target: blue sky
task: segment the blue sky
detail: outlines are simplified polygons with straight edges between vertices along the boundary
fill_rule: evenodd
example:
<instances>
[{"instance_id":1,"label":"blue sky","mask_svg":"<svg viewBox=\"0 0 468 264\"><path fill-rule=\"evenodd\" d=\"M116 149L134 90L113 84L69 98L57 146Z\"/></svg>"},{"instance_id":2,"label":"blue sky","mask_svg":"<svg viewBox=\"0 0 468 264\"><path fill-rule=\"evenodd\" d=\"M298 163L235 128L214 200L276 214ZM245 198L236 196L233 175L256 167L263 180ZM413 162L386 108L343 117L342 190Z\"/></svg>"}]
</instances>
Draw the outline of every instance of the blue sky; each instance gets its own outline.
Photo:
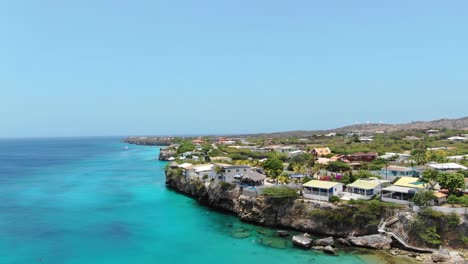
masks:
<instances>
[{"instance_id":1,"label":"blue sky","mask_svg":"<svg viewBox=\"0 0 468 264\"><path fill-rule=\"evenodd\" d=\"M118 0L88 1L28 1L0 1L0 137L119 135L225 133L265 132L304 129L324 129L366 121L392 123L468 116L468 1L309 1L248 1L244 0L228 1L207 0L187 1Z\"/></svg>"}]
</instances>

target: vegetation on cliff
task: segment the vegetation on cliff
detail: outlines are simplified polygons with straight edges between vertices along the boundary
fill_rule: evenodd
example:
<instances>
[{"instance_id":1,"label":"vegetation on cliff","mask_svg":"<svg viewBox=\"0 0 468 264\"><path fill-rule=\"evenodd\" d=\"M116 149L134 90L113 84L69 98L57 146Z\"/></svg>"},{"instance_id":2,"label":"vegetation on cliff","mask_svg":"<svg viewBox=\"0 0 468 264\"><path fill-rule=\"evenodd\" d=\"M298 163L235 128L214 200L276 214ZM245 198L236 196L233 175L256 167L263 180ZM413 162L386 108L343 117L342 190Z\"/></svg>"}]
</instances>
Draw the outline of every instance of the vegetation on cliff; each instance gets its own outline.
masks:
<instances>
[{"instance_id":1,"label":"vegetation on cliff","mask_svg":"<svg viewBox=\"0 0 468 264\"><path fill-rule=\"evenodd\" d=\"M393 209L397 209L399 206L375 200L368 201L360 200L351 200L349 205L340 205L335 210L317 209L310 212L308 216L317 221L321 221L326 227L331 228L347 229L350 225L357 229L367 230L368 233L376 232L381 219L387 217Z\"/></svg>"},{"instance_id":2,"label":"vegetation on cliff","mask_svg":"<svg viewBox=\"0 0 468 264\"><path fill-rule=\"evenodd\" d=\"M272 187L268 187L263 189L262 190L262 195L269 197L277 198L290 199L294 199L298 198L299 195L296 189L294 189L287 187L282 187L278 188Z\"/></svg>"},{"instance_id":3,"label":"vegetation on cliff","mask_svg":"<svg viewBox=\"0 0 468 264\"><path fill-rule=\"evenodd\" d=\"M461 219L457 214L453 213L447 215L433 210L429 208L424 208L410 224L410 235L416 239L416 243L431 247L436 247L440 245L445 241L454 246L464 245L467 246L468 231L461 223Z\"/></svg>"}]
</instances>

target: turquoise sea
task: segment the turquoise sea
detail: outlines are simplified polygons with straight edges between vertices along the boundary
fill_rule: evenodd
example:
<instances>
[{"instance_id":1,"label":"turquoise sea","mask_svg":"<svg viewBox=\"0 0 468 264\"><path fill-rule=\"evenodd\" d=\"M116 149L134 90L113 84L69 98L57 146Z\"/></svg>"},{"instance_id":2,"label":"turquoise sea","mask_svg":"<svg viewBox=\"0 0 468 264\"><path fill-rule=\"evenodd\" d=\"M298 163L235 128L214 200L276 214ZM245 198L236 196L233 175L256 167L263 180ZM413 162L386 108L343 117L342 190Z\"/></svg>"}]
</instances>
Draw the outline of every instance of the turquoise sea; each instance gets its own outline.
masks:
<instances>
[{"instance_id":1,"label":"turquoise sea","mask_svg":"<svg viewBox=\"0 0 468 264\"><path fill-rule=\"evenodd\" d=\"M358 254L344 253L337 257L328 256L323 253L292 248L289 241L268 236L275 231L243 223L233 216L213 211L197 204L194 200L165 188L163 169L165 163L155 160L160 149L156 147L127 145L119 142L119 138L68 138L64 139L0 139L0 264L31 264L35 263L58 264L71 264L188 263L266 263L270 264L281 263L364 263Z\"/></svg>"}]
</instances>

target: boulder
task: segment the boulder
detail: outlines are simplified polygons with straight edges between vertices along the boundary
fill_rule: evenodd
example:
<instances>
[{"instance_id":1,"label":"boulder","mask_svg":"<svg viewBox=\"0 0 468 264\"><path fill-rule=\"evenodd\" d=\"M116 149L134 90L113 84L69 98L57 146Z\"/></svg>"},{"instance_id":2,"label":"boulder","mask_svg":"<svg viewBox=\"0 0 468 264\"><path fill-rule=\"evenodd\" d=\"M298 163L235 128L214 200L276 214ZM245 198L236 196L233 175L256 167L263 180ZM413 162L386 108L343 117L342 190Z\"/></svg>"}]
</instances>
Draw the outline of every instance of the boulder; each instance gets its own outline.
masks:
<instances>
[{"instance_id":1,"label":"boulder","mask_svg":"<svg viewBox=\"0 0 468 264\"><path fill-rule=\"evenodd\" d=\"M313 245L316 246L332 246L334 245L334 241L333 237L329 237L327 238L322 239L318 239L314 241L313 240Z\"/></svg>"},{"instance_id":2,"label":"boulder","mask_svg":"<svg viewBox=\"0 0 468 264\"><path fill-rule=\"evenodd\" d=\"M348 240L344 238L340 238L336 240L338 241L337 242L344 246L350 247L351 246L352 246Z\"/></svg>"},{"instance_id":3,"label":"boulder","mask_svg":"<svg viewBox=\"0 0 468 264\"><path fill-rule=\"evenodd\" d=\"M337 255L337 254L334 248L328 245L329 246L325 246L323 249L323 252L331 255Z\"/></svg>"},{"instance_id":4,"label":"boulder","mask_svg":"<svg viewBox=\"0 0 468 264\"><path fill-rule=\"evenodd\" d=\"M440 248L439 251L434 252L431 257L432 261L436 263L438 262L442 262L449 261L451 258L450 253L448 250Z\"/></svg>"},{"instance_id":5,"label":"boulder","mask_svg":"<svg viewBox=\"0 0 468 264\"><path fill-rule=\"evenodd\" d=\"M293 236L292 241L294 245L305 248L309 248L311 246L312 242L312 240L304 235L300 235L296 236Z\"/></svg>"},{"instance_id":6,"label":"boulder","mask_svg":"<svg viewBox=\"0 0 468 264\"><path fill-rule=\"evenodd\" d=\"M283 237L289 236L289 232L287 231L282 230L278 230L277 232L278 236Z\"/></svg>"},{"instance_id":7,"label":"boulder","mask_svg":"<svg viewBox=\"0 0 468 264\"><path fill-rule=\"evenodd\" d=\"M387 250L391 248L390 244L392 243L392 239L388 237L383 235L376 234L374 235L363 236L357 237L349 237L347 240L351 245L359 247L364 247L374 249L383 249Z\"/></svg>"}]
</instances>

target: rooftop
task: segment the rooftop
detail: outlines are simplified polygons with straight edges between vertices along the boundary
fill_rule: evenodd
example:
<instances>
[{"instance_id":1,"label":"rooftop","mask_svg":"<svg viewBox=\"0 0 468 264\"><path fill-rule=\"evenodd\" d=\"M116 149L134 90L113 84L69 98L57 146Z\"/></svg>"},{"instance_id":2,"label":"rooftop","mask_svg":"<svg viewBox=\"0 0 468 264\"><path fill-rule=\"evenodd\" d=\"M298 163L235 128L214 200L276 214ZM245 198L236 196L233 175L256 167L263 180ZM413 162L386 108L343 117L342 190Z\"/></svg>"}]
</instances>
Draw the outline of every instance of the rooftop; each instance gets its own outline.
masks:
<instances>
[{"instance_id":1,"label":"rooftop","mask_svg":"<svg viewBox=\"0 0 468 264\"><path fill-rule=\"evenodd\" d=\"M402 187L406 187L413 188L421 189L425 188L425 183L420 180L419 178L415 177L401 177L399 180L394 183L394 185Z\"/></svg>"},{"instance_id":2,"label":"rooftop","mask_svg":"<svg viewBox=\"0 0 468 264\"><path fill-rule=\"evenodd\" d=\"M405 187L392 185L392 186L387 187L382 189L384 191L398 192L402 193L406 193L415 192L415 188Z\"/></svg>"},{"instance_id":3,"label":"rooftop","mask_svg":"<svg viewBox=\"0 0 468 264\"><path fill-rule=\"evenodd\" d=\"M386 170L393 171L402 171L404 172L409 171L413 171L414 169L414 168L399 166L391 165L393 166L388 166L386 169ZM381 169L384 170L385 170L385 168L385 167Z\"/></svg>"},{"instance_id":4,"label":"rooftop","mask_svg":"<svg viewBox=\"0 0 468 264\"><path fill-rule=\"evenodd\" d=\"M342 184L338 182L324 181L316 180L312 180L302 185L304 187L310 187L328 189L332 188L335 186L340 184Z\"/></svg>"},{"instance_id":5,"label":"rooftop","mask_svg":"<svg viewBox=\"0 0 468 264\"><path fill-rule=\"evenodd\" d=\"M347 187L351 187L363 189L370 190L368 189L373 189L380 185L381 184L377 181L363 180L359 179L352 183L347 185Z\"/></svg>"},{"instance_id":6,"label":"rooftop","mask_svg":"<svg viewBox=\"0 0 468 264\"><path fill-rule=\"evenodd\" d=\"M466 170L468 169L467 167L456 163L438 163L434 164L429 164L427 165L435 169L442 170L458 170L456 169Z\"/></svg>"}]
</instances>

